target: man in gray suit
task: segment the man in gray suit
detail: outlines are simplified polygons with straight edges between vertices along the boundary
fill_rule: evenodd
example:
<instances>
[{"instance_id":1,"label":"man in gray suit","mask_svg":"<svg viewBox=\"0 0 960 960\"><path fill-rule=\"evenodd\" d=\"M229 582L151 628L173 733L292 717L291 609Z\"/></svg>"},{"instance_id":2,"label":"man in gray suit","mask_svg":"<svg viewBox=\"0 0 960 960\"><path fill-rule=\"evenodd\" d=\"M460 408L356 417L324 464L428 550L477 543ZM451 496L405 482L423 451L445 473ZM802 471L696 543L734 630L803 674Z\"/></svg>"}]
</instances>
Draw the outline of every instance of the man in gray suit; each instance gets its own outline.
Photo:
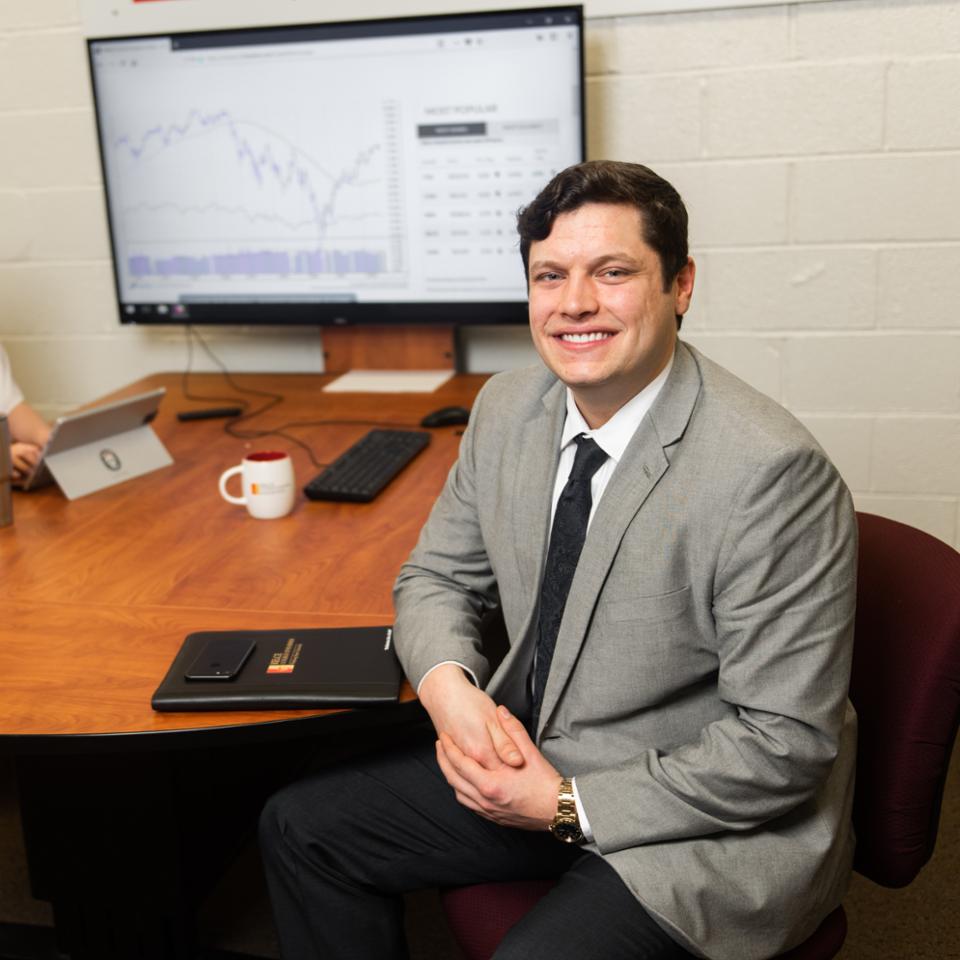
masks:
<instances>
[{"instance_id":1,"label":"man in gray suit","mask_svg":"<svg viewBox=\"0 0 960 960\"><path fill-rule=\"evenodd\" d=\"M686 212L676 190L644 166L596 161L563 170L519 216L521 251L528 276L531 332L545 366L494 376L478 397L457 463L396 586L396 649L435 729L436 741L309 778L273 798L262 819L262 843L284 958L404 957L400 894L413 888L505 878L560 876L554 890L511 931L495 956L662 960L693 955L725 960L764 960L803 940L841 899L850 873L855 720L847 699L855 597L856 525L848 490L816 442L789 413L677 339L694 288L695 267L687 252ZM481 622L495 608L503 612L510 648L497 668L487 662L480 639Z\"/></svg>"}]
</instances>

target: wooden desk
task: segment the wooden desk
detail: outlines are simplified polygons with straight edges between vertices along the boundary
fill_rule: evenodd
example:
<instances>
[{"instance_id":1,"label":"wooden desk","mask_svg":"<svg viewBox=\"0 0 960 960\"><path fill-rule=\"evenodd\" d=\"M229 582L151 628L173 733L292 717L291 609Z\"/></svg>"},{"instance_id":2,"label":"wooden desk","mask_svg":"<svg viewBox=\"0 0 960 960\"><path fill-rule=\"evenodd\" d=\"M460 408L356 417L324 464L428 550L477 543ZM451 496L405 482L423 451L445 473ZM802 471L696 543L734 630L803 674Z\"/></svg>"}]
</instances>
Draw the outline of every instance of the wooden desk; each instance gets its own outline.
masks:
<instances>
[{"instance_id":1,"label":"wooden desk","mask_svg":"<svg viewBox=\"0 0 960 960\"><path fill-rule=\"evenodd\" d=\"M168 390L154 428L174 457L174 465L78 500L68 502L56 487L15 496L15 525L0 530L0 748L16 752L34 894L53 901L62 945L76 957L191 956L193 904L200 892L184 872L197 866L182 854L187 833L200 831L194 794L189 818L183 815L182 789L215 801L210 813L225 823L224 798L214 782L198 788L196 777L221 777L233 750L250 757L250 746L320 735L394 716L384 710L329 716L331 710L155 714L148 702L185 635L193 630L390 623L391 589L397 570L412 546L459 448L459 430L435 429L430 447L371 504L313 503L299 494L291 516L262 522L220 499L218 475L255 448L289 450L300 487L318 471L305 452L280 436L243 441L224 434L222 419L179 423L174 414L182 409L223 404L185 400L178 375L146 377L113 397L164 385ZM371 427L367 424L319 425L319 420L372 420L413 427L429 411L450 404L469 406L484 377L459 375L435 393L399 395L324 394L320 387L333 378L313 375L236 376L240 385L282 394L284 402L242 426L262 430L299 422L288 431L308 444L321 462L329 462ZM222 398L233 393L218 375L196 375L189 380L192 393ZM116 933L120 924L134 940L166 939L161 951L137 952Z\"/></svg>"}]
</instances>

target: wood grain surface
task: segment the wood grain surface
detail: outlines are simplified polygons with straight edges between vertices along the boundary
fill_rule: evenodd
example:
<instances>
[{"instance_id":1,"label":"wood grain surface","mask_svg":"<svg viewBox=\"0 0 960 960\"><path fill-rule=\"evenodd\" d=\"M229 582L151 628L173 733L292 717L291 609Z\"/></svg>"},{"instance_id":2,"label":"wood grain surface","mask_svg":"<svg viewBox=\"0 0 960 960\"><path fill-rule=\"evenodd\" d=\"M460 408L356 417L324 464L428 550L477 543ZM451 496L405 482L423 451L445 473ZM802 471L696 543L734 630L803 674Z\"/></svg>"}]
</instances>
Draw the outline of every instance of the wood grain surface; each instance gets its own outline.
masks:
<instances>
[{"instance_id":1,"label":"wood grain surface","mask_svg":"<svg viewBox=\"0 0 960 960\"><path fill-rule=\"evenodd\" d=\"M176 461L169 467L71 502L54 486L14 497L15 522L0 533L0 738L158 732L274 721L323 711L276 711L158 714L150 709L150 698L187 632L206 629L270 629L390 623L392 617L391 588L399 566L407 556L457 454L459 430L435 429L429 447L370 505L307 501L299 490L319 470L304 451L283 435L240 439L225 434L223 420L176 421L178 410L220 405L234 393L218 374L191 375L190 392L218 400L186 400L179 375L152 375L112 395L110 399L159 386L168 390L154 427ZM249 431L279 430L306 443L321 463L330 462L376 424L415 427L424 413L451 404L469 406L484 377L461 374L431 394L345 394L321 392L327 375L235 375L239 386L282 394L282 402L237 427ZM279 520L256 520L218 495L218 476L253 450L285 450L293 459L299 493L292 514ZM253 410L266 399L250 396Z\"/></svg>"}]
</instances>

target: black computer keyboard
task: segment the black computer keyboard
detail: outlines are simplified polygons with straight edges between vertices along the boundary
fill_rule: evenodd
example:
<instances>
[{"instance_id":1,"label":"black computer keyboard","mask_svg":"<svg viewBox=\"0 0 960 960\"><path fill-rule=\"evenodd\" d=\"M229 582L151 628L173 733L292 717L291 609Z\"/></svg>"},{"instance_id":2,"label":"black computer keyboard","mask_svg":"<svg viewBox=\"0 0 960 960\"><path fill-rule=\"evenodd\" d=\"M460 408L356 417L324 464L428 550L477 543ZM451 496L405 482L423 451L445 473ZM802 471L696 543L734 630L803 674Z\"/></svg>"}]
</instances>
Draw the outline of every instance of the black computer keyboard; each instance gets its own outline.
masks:
<instances>
[{"instance_id":1,"label":"black computer keyboard","mask_svg":"<svg viewBox=\"0 0 960 960\"><path fill-rule=\"evenodd\" d=\"M304 493L309 499L360 502L369 502L430 442L429 432L391 429L375 429L366 434L304 487Z\"/></svg>"}]
</instances>

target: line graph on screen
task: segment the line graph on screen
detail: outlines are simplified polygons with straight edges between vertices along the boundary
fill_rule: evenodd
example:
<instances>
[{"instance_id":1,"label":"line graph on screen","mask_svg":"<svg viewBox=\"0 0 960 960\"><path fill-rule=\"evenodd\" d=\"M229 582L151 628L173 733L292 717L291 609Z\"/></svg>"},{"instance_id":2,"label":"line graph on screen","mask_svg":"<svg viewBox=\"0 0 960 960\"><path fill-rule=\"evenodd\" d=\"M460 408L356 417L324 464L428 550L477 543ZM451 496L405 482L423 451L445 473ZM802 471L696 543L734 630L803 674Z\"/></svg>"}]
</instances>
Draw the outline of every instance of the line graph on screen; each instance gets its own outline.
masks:
<instances>
[{"instance_id":1,"label":"line graph on screen","mask_svg":"<svg viewBox=\"0 0 960 960\"><path fill-rule=\"evenodd\" d=\"M266 119L237 108L192 106L173 118L167 117L148 124L131 124L111 139L111 161L120 187L118 226L128 243L127 271L133 280L175 276L225 279L264 275L337 279L345 274L364 275L372 280L403 272L403 206L399 191L396 103L382 102L377 115L368 109L365 124L348 126L333 114L306 124L303 117L282 114Z\"/></svg>"}]
</instances>

